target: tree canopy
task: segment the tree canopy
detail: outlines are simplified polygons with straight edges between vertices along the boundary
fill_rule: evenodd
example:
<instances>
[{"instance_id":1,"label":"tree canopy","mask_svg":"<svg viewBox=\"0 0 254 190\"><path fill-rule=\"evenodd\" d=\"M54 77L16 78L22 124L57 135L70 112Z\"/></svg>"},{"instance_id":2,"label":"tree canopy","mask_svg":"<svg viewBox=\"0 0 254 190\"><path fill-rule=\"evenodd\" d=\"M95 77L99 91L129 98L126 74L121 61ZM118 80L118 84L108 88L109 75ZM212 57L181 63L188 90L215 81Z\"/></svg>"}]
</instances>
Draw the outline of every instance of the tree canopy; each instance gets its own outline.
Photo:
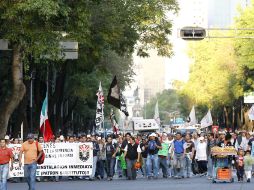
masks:
<instances>
[{"instance_id":1,"label":"tree canopy","mask_svg":"<svg viewBox=\"0 0 254 190\"><path fill-rule=\"evenodd\" d=\"M156 0L152 1L144 0L139 1L133 0L93 0L83 1L61 0L57 1L53 0L23 0L21 1L0 1L0 35L2 39L8 39L10 50L6 53L2 51L0 55L7 58L2 60L0 70L4 72L0 77L1 90L0 94L1 98L0 104L2 108L0 112L0 136L4 135L9 124L9 133L14 131L16 136L20 125L22 121L27 131L35 132L39 129L39 114L46 90L47 68L49 68L49 114L55 132L59 133L59 129L67 131L73 123L71 117L74 110L75 126L79 125L84 130L91 126L95 116L96 92L100 80L105 90L115 74L118 76L122 88L131 81L133 73L132 68L132 54L136 48L139 56L147 56L149 48L156 48L160 55L171 56L173 47L168 39L172 26L171 21L167 16L168 11L175 13L179 9L176 0ZM79 45L79 60L64 60L59 57L60 50L59 41L77 41ZM26 91L30 90L31 74L35 70L33 97L34 101L33 110L28 109L30 98ZM28 124L32 121L33 129L28 129Z\"/></svg>"}]
</instances>

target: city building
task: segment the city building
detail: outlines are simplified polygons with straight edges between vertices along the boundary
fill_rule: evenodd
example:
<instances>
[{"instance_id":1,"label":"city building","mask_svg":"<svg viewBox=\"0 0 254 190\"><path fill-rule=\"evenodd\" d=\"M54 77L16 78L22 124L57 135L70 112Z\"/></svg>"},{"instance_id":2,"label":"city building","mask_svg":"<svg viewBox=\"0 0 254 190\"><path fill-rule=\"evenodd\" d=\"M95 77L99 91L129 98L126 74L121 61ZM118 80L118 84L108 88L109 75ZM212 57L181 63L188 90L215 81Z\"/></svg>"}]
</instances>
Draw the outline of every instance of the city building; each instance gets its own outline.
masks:
<instances>
[{"instance_id":1,"label":"city building","mask_svg":"<svg viewBox=\"0 0 254 190\"><path fill-rule=\"evenodd\" d=\"M137 85L139 88L140 104L143 105L151 100L151 98L156 96L156 94L162 92L165 88L165 79L166 71L165 62L166 58L161 56L157 56L157 51L153 50L149 50L149 57L139 57L135 56L134 59L134 63L138 66L139 70L137 73L138 77Z\"/></svg>"},{"instance_id":2,"label":"city building","mask_svg":"<svg viewBox=\"0 0 254 190\"><path fill-rule=\"evenodd\" d=\"M234 22L235 17L238 16L238 8L244 8L250 5L251 1L252 0L208 0L208 27L211 28L216 27L223 28L230 27Z\"/></svg>"}]
</instances>

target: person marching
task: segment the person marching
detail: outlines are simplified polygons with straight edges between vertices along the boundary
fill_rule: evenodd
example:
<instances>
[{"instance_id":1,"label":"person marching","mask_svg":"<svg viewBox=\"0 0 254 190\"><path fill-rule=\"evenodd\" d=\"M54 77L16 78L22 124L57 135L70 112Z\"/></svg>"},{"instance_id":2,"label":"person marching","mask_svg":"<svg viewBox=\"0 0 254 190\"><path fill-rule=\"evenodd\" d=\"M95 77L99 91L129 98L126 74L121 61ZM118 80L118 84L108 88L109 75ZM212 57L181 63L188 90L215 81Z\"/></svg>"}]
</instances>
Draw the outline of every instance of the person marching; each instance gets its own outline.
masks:
<instances>
[{"instance_id":1,"label":"person marching","mask_svg":"<svg viewBox=\"0 0 254 190\"><path fill-rule=\"evenodd\" d=\"M190 178L191 170L191 166L194 155L195 149L195 145L193 141L191 140L191 136L190 134L186 134L185 139L184 147L185 151L184 159L185 163L185 167L187 171L186 170L187 174L187 178Z\"/></svg>"},{"instance_id":2,"label":"person marching","mask_svg":"<svg viewBox=\"0 0 254 190\"><path fill-rule=\"evenodd\" d=\"M159 164L162 168L163 178L167 178L168 176L168 168L169 168L167 163L169 150L169 142L167 136L167 134L165 133L163 133L161 138L161 142L162 150L161 148L158 152L159 159L158 157L159 161Z\"/></svg>"},{"instance_id":3,"label":"person marching","mask_svg":"<svg viewBox=\"0 0 254 190\"><path fill-rule=\"evenodd\" d=\"M13 167L13 158L14 156L11 149L9 148L7 148L5 139L1 139L0 142L0 190L7 190L7 180L9 169L9 163L11 159L11 166L10 168L12 171Z\"/></svg>"},{"instance_id":4,"label":"person marching","mask_svg":"<svg viewBox=\"0 0 254 190\"><path fill-rule=\"evenodd\" d=\"M152 177L152 173L153 171L153 175L154 179L158 179L159 166L158 161L158 152L162 147L160 142L156 136L158 136L154 133L153 133L149 135L149 141L147 143L145 147L146 147L148 151L147 162L146 162L148 174L147 173L148 179L151 179Z\"/></svg>"},{"instance_id":5,"label":"person marching","mask_svg":"<svg viewBox=\"0 0 254 190\"><path fill-rule=\"evenodd\" d=\"M127 172L128 180L135 180L137 175L136 168L134 166L136 163L137 162L139 163L140 162L140 158L141 152L140 145L135 142L135 138L134 137L130 137L128 145L127 144L124 150L125 151L124 155L126 159L127 165Z\"/></svg>"},{"instance_id":6,"label":"person marching","mask_svg":"<svg viewBox=\"0 0 254 190\"><path fill-rule=\"evenodd\" d=\"M247 179L248 184L249 183L251 179L251 175L252 167L254 163L254 159L251 155L251 154L250 150L247 150L245 155L244 158L244 169L245 175Z\"/></svg>"},{"instance_id":7,"label":"person marching","mask_svg":"<svg viewBox=\"0 0 254 190\"><path fill-rule=\"evenodd\" d=\"M114 143L113 145L112 141L112 137L109 136L107 140L106 147L106 159L107 171L107 175L108 181L114 180L113 179L116 161L116 155L118 151L118 145Z\"/></svg>"},{"instance_id":8,"label":"person marching","mask_svg":"<svg viewBox=\"0 0 254 190\"><path fill-rule=\"evenodd\" d=\"M22 156L24 153L24 173L27 180L28 186L29 186L29 190L35 190L36 172L37 166L37 162L40 158L42 155L43 151L42 147L39 142L38 145L38 149L36 143L34 140L34 135L32 134L28 134L27 139L27 141L26 141L22 144L19 156L19 162L20 168L22 165Z\"/></svg>"},{"instance_id":9,"label":"person marching","mask_svg":"<svg viewBox=\"0 0 254 190\"><path fill-rule=\"evenodd\" d=\"M238 152L238 156L236 157L236 161L237 177L239 182L243 182L244 170L244 152L241 148Z\"/></svg>"}]
</instances>

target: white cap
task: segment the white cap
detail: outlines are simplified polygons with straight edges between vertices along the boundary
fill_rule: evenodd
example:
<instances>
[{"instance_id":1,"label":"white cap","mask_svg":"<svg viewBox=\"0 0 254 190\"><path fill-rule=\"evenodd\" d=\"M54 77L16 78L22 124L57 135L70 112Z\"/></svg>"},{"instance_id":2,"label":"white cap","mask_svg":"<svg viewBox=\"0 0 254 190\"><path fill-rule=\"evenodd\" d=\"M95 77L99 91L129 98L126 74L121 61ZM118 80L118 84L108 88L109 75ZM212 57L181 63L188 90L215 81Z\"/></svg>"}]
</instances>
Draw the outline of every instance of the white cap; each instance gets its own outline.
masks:
<instances>
[{"instance_id":1,"label":"white cap","mask_svg":"<svg viewBox=\"0 0 254 190\"><path fill-rule=\"evenodd\" d=\"M62 134L59 138L60 140L64 140L64 136Z\"/></svg>"},{"instance_id":2,"label":"white cap","mask_svg":"<svg viewBox=\"0 0 254 190\"><path fill-rule=\"evenodd\" d=\"M155 137L158 136L154 133L152 133L148 136L151 137Z\"/></svg>"},{"instance_id":3,"label":"white cap","mask_svg":"<svg viewBox=\"0 0 254 190\"><path fill-rule=\"evenodd\" d=\"M90 138L91 136L92 135L87 135L87 138Z\"/></svg>"},{"instance_id":4,"label":"white cap","mask_svg":"<svg viewBox=\"0 0 254 190\"><path fill-rule=\"evenodd\" d=\"M10 139L8 135L7 134L4 138L5 140L9 140Z\"/></svg>"}]
</instances>

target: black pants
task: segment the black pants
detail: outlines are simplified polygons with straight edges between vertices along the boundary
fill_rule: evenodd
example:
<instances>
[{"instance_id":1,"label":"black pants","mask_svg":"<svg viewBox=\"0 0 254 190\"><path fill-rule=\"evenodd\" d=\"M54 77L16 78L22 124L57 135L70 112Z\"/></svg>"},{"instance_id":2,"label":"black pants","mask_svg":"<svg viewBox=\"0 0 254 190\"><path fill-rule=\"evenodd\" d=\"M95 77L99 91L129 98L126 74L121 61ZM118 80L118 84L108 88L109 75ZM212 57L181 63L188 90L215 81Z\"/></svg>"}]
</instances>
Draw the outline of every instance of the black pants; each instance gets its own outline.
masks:
<instances>
[{"instance_id":1,"label":"black pants","mask_svg":"<svg viewBox=\"0 0 254 190\"><path fill-rule=\"evenodd\" d=\"M242 179L244 175L244 167L242 166L238 166L237 169L237 175L238 179Z\"/></svg>"},{"instance_id":2,"label":"black pants","mask_svg":"<svg viewBox=\"0 0 254 190\"><path fill-rule=\"evenodd\" d=\"M203 161L201 160L202 161L197 161L199 170L199 173L203 174L203 173L207 172L207 161Z\"/></svg>"}]
</instances>

